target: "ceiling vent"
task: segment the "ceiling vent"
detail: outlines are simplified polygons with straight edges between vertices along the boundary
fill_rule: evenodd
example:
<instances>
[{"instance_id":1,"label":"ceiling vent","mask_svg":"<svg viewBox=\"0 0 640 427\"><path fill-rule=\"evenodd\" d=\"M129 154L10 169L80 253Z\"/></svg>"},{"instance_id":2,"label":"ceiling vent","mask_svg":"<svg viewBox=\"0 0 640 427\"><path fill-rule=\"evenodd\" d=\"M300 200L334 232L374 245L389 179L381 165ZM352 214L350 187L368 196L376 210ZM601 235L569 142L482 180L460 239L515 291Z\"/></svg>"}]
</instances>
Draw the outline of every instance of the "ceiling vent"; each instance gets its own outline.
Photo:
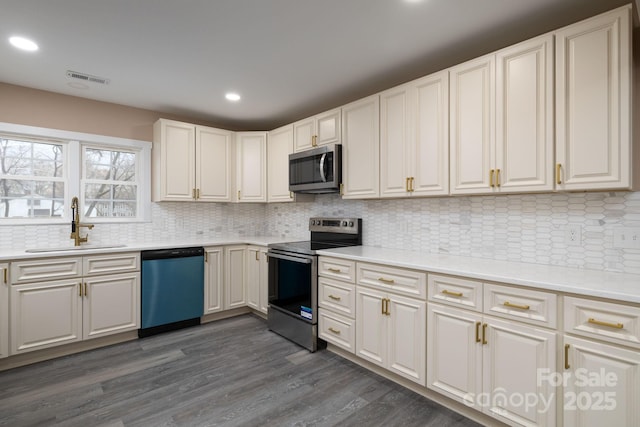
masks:
<instances>
[{"instance_id":1,"label":"ceiling vent","mask_svg":"<svg viewBox=\"0 0 640 427\"><path fill-rule=\"evenodd\" d=\"M91 75L74 71L68 70L66 72L67 77L76 79L81 80L87 82L91 82L106 85L110 84L110 80L106 78Z\"/></svg>"}]
</instances>

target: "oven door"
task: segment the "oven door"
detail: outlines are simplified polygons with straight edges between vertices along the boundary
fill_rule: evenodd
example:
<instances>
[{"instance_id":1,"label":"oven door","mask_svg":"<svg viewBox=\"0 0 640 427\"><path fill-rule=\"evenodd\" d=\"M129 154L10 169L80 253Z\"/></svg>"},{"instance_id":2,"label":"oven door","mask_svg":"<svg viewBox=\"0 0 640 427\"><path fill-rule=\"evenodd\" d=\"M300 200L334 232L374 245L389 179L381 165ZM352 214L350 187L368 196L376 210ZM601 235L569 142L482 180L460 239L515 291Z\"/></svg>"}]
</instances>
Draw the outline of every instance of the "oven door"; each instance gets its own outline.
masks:
<instances>
[{"instance_id":1,"label":"oven door","mask_svg":"<svg viewBox=\"0 0 640 427\"><path fill-rule=\"evenodd\" d=\"M269 258L269 273L268 277L269 295L269 311L274 310L313 325L317 324L317 256L299 254L270 248L267 254Z\"/></svg>"}]
</instances>

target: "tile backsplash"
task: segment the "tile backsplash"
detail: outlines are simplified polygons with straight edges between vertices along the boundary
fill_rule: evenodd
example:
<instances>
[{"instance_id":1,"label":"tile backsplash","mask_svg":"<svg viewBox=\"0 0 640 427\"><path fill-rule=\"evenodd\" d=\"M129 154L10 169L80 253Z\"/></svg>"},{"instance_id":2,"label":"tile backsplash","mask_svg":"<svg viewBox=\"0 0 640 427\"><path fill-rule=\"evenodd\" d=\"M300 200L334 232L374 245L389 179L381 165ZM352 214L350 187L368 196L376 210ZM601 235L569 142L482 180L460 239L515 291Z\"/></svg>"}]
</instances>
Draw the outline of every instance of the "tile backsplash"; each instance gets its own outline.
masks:
<instances>
[{"instance_id":1,"label":"tile backsplash","mask_svg":"<svg viewBox=\"0 0 640 427\"><path fill-rule=\"evenodd\" d=\"M640 192L600 192L596 193L568 193L351 201L343 201L338 195L319 195L309 202L265 204L196 203L175 202L152 203L152 223L112 224L98 224L90 233L90 243L116 243L165 241L189 239L198 240L228 236L261 235L276 236L294 240L308 238L308 218L312 216L354 216L363 218L363 241L365 245L486 258L640 274L640 249L622 249L614 247L613 230L618 227L640 227ZM0 249L71 245L69 225L34 225L30 226L0 226ZM571 227L580 231L577 241L569 242L567 235Z\"/></svg>"}]
</instances>

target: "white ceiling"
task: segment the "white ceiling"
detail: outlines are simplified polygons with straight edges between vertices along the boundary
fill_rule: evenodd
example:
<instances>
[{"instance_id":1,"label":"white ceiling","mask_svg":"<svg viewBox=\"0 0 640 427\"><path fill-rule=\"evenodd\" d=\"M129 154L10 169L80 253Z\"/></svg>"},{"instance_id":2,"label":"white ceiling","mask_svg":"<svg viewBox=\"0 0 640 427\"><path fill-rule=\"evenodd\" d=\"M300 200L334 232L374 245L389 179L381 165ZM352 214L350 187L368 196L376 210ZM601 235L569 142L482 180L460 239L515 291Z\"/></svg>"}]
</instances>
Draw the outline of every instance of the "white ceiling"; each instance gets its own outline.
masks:
<instances>
[{"instance_id":1,"label":"white ceiling","mask_svg":"<svg viewBox=\"0 0 640 427\"><path fill-rule=\"evenodd\" d=\"M412 4L404 0L6 0L0 0L0 82L164 112L206 121L218 126L239 130L267 130L342 104L623 4L630 0L426 0ZM70 87L66 69L111 79L106 87L87 82L87 90ZM37 53L20 52L11 47L7 41L12 34L33 38L41 46ZM243 95L239 103L226 102L223 95L231 89Z\"/></svg>"}]
</instances>

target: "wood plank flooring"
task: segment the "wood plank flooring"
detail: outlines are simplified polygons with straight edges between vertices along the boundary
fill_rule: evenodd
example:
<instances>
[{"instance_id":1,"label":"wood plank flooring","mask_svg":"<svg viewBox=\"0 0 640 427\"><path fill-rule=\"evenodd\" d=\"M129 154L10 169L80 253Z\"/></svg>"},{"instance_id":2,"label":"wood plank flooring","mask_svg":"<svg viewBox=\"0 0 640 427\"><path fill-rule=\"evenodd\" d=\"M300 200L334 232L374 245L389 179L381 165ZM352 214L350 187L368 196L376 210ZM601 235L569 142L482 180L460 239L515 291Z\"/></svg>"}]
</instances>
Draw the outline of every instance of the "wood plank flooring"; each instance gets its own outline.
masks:
<instances>
[{"instance_id":1,"label":"wood plank flooring","mask_svg":"<svg viewBox=\"0 0 640 427\"><path fill-rule=\"evenodd\" d=\"M60 358L0 373L0 425L5 426L261 426L478 426L474 422L327 351L310 353L268 330L264 321L251 314L237 317Z\"/></svg>"}]
</instances>

